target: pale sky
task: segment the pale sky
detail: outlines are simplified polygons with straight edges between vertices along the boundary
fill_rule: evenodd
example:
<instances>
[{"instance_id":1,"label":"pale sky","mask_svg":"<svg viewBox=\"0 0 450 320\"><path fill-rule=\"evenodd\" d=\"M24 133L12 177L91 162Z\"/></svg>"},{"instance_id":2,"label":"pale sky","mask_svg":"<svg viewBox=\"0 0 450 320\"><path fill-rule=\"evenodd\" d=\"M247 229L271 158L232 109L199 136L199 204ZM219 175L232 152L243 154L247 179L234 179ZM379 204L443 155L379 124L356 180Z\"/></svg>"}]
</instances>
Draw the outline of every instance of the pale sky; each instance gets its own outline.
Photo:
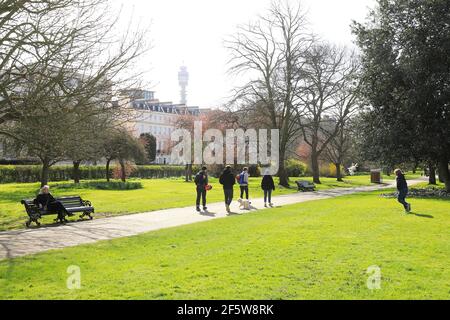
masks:
<instances>
[{"instance_id":1,"label":"pale sky","mask_svg":"<svg viewBox=\"0 0 450 320\"><path fill-rule=\"evenodd\" d=\"M271 0L114 0L118 6L123 5L122 14L126 17L133 16L133 20L145 24L151 23L149 35L153 48L139 63L143 70L149 70L145 77L145 81L152 82L148 89L156 91L156 98L162 101L179 102L180 98L177 75L179 68L183 63L187 66L190 78L188 88L188 105L204 107L218 107L229 97L234 81L226 72L229 53L222 44L225 38L236 31L236 26L256 19L257 14L264 14L270 6ZM311 30L323 38L337 44L352 46L353 38L349 26L352 20L364 21L369 9L375 6L375 0L292 0L291 2L301 1L308 14Z\"/></svg>"}]
</instances>

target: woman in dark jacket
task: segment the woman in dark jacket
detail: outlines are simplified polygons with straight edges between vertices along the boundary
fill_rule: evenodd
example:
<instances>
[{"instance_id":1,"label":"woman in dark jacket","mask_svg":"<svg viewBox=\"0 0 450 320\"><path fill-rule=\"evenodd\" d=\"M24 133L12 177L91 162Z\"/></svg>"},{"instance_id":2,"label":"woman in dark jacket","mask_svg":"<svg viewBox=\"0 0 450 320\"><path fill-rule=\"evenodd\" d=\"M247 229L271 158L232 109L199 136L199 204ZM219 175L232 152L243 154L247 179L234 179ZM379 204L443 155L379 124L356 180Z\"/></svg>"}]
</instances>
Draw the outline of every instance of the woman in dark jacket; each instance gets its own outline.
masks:
<instances>
[{"instance_id":1,"label":"woman in dark jacket","mask_svg":"<svg viewBox=\"0 0 450 320\"><path fill-rule=\"evenodd\" d=\"M409 213L411 210L411 206L410 204L406 202L406 197L408 193L408 186L405 177L403 173L400 169L396 169L394 172L396 176L396 181L398 193L398 197L397 198L398 202L402 204L404 206L405 212Z\"/></svg>"},{"instance_id":2,"label":"woman in dark jacket","mask_svg":"<svg viewBox=\"0 0 450 320\"><path fill-rule=\"evenodd\" d=\"M229 213L231 212L230 207L233 197L233 188L236 182L235 176L234 175L231 170L231 166L227 165L225 169L219 178L219 182L223 185L225 200L226 211Z\"/></svg>"},{"instance_id":3,"label":"woman in dark jacket","mask_svg":"<svg viewBox=\"0 0 450 320\"><path fill-rule=\"evenodd\" d=\"M271 199L272 191L276 190L275 189L275 185L273 179L271 175L264 175L261 183L261 187L264 192L264 206L267 207L267 201L269 202L269 206L273 206Z\"/></svg>"},{"instance_id":4,"label":"woman in dark jacket","mask_svg":"<svg viewBox=\"0 0 450 320\"><path fill-rule=\"evenodd\" d=\"M55 220L60 220L60 222L66 222L65 216L70 215L64 207L61 202L57 201L50 193L49 190L49 186L46 185L41 188L40 192L34 201L35 205L36 205L45 210L57 212L59 217Z\"/></svg>"}]
</instances>

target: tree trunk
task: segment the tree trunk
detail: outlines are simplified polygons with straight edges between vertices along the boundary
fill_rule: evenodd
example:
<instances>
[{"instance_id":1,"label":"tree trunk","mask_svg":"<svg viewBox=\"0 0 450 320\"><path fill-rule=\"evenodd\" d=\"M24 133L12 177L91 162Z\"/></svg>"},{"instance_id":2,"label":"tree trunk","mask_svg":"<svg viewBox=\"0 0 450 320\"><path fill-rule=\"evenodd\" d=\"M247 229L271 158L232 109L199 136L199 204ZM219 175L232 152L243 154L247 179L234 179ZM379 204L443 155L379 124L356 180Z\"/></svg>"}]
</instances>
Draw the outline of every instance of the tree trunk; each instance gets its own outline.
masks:
<instances>
[{"instance_id":1,"label":"tree trunk","mask_svg":"<svg viewBox=\"0 0 450 320\"><path fill-rule=\"evenodd\" d=\"M416 174L417 170L419 166L419 161L415 160L413 163L413 167L412 170L413 174Z\"/></svg>"},{"instance_id":2,"label":"tree trunk","mask_svg":"<svg viewBox=\"0 0 450 320\"><path fill-rule=\"evenodd\" d=\"M434 165L430 164L429 167L429 184L432 185L436 185L436 170Z\"/></svg>"},{"instance_id":3,"label":"tree trunk","mask_svg":"<svg viewBox=\"0 0 450 320\"><path fill-rule=\"evenodd\" d=\"M192 164L186 164L185 171L185 181L188 182L192 181Z\"/></svg>"},{"instance_id":4,"label":"tree trunk","mask_svg":"<svg viewBox=\"0 0 450 320\"><path fill-rule=\"evenodd\" d=\"M339 163L335 163L336 171L336 175L337 181L343 182L341 181L343 181L341 171L341 164Z\"/></svg>"},{"instance_id":5,"label":"tree trunk","mask_svg":"<svg viewBox=\"0 0 450 320\"><path fill-rule=\"evenodd\" d=\"M80 183L80 165L81 161L77 160L78 161L73 161L73 177L75 185Z\"/></svg>"},{"instance_id":6,"label":"tree trunk","mask_svg":"<svg viewBox=\"0 0 450 320\"><path fill-rule=\"evenodd\" d=\"M107 159L106 164L106 179L108 183L110 180L110 173L109 171L111 159Z\"/></svg>"},{"instance_id":7,"label":"tree trunk","mask_svg":"<svg viewBox=\"0 0 450 320\"><path fill-rule=\"evenodd\" d=\"M448 192L450 192L450 174L448 164L449 166L449 159L445 157L439 160L439 171L442 176L443 179L445 184L445 190Z\"/></svg>"},{"instance_id":8,"label":"tree trunk","mask_svg":"<svg viewBox=\"0 0 450 320\"><path fill-rule=\"evenodd\" d=\"M281 152L280 150L279 159L279 166L278 170L279 184L280 185L284 187L289 188L290 187L289 182L289 178L285 168L285 163L284 158L285 160L284 152Z\"/></svg>"},{"instance_id":9,"label":"tree trunk","mask_svg":"<svg viewBox=\"0 0 450 320\"><path fill-rule=\"evenodd\" d=\"M48 184L49 174L49 172L50 164L48 160L43 160L42 163L41 180L41 187Z\"/></svg>"},{"instance_id":10,"label":"tree trunk","mask_svg":"<svg viewBox=\"0 0 450 320\"><path fill-rule=\"evenodd\" d=\"M385 173L387 176L391 176L392 169L390 168L392 167L386 167L385 169Z\"/></svg>"},{"instance_id":11,"label":"tree trunk","mask_svg":"<svg viewBox=\"0 0 450 320\"><path fill-rule=\"evenodd\" d=\"M438 178L440 183L445 183L444 174L442 173L443 169L442 171L439 164L438 173Z\"/></svg>"},{"instance_id":12,"label":"tree trunk","mask_svg":"<svg viewBox=\"0 0 450 320\"><path fill-rule=\"evenodd\" d=\"M125 162L122 160L119 161L121 168L121 178L122 182L126 182L126 175Z\"/></svg>"},{"instance_id":13,"label":"tree trunk","mask_svg":"<svg viewBox=\"0 0 450 320\"><path fill-rule=\"evenodd\" d=\"M318 157L317 153L313 151L311 154L311 167L313 178L313 182L317 184L321 184L320 177L320 169L319 164Z\"/></svg>"},{"instance_id":14,"label":"tree trunk","mask_svg":"<svg viewBox=\"0 0 450 320\"><path fill-rule=\"evenodd\" d=\"M280 167L278 171L279 183L282 186L288 188L290 187L289 182L289 180L284 164L282 166L280 161L280 163Z\"/></svg>"}]
</instances>

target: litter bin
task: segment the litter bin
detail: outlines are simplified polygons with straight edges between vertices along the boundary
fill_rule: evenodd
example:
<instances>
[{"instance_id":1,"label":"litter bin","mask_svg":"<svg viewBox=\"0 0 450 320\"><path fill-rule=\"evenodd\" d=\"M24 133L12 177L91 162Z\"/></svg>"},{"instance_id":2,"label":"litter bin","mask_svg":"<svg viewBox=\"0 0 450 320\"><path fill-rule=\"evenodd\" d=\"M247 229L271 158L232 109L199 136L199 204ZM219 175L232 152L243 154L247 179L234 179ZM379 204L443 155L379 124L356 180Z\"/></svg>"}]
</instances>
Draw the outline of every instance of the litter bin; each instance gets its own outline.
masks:
<instances>
[{"instance_id":1,"label":"litter bin","mask_svg":"<svg viewBox=\"0 0 450 320\"><path fill-rule=\"evenodd\" d=\"M370 171L371 175L371 183L381 184L382 183L381 174L382 169L373 169Z\"/></svg>"}]
</instances>

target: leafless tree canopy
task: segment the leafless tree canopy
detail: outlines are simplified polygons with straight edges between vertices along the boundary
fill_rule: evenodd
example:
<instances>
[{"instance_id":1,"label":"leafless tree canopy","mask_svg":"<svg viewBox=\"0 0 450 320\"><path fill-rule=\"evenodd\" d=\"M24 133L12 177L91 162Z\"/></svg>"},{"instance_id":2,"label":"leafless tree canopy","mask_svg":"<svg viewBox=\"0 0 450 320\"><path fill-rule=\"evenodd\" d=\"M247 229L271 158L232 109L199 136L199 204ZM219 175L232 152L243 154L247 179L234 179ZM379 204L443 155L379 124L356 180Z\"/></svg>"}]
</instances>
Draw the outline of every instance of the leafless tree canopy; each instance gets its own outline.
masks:
<instances>
[{"instance_id":1,"label":"leafless tree canopy","mask_svg":"<svg viewBox=\"0 0 450 320\"><path fill-rule=\"evenodd\" d=\"M129 71L139 57L147 51L148 45L145 40L147 30L134 30L130 27L124 34L115 29L118 17L109 11L110 0L58 0L36 1L32 0L0 1L0 133L24 146L30 155L39 157L46 167L62 159L78 159L87 155L75 155L72 146L78 144L77 150L83 153L82 146L96 141L101 131L105 128L118 125L131 115L124 107L125 100L117 98L120 91L139 87L139 75ZM87 152L96 148L89 147L83 150Z\"/></svg>"},{"instance_id":2,"label":"leafless tree canopy","mask_svg":"<svg viewBox=\"0 0 450 320\"><path fill-rule=\"evenodd\" d=\"M236 75L245 74L251 76L251 80L236 91L235 96L231 104L241 106L237 111L245 115L244 119L251 118L252 123L269 128L280 129L280 184L288 186L288 180L284 168L284 161L288 144L301 132L293 120L296 114L298 100L295 93L299 80L297 74L304 52L310 45L311 39L307 31L305 16L301 6L293 7L286 3L274 3L267 16L260 17L258 21L239 28L238 32L226 43L231 53L230 66L230 72Z\"/></svg>"},{"instance_id":3,"label":"leafless tree canopy","mask_svg":"<svg viewBox=\"0 0 450 320\"><path fill-rule=\"evenodd\" d=\"M291 145L301 136L313 150L313 171L315 171L315 181L319 183L317 159L329 143L339 132L339 125L351 116L357 105L358 88L357 73L359 69L358 59L346 49L335 46L319 40L309 31L301 5L293 6L281 0L272 4L267 16L260 17L256 22L238 28L238 32L226 43L231 54L230 65L230 73L238 76L243 75L252 79L236 90L234 97L228 106L231 112L241 114L239 118L246 126L276 128L280 130L280 184L289 185L284 169L284 160L290 155Z\"/></svg>"},{"instance_id":4,"label":"leafless tree canopy","mask_svg":"<svg viewBox=\"0 0 450 320\"><path fill-rule=\"evenodd\" d=\"M1 59L0 72L0 123L10 120L18 120L35 112L41 112L44 105L55 109L55 104L65 105L88 116L87 109L94 110L91 106L96 105L96 112L102 112L101 107L110 108L114 87L123 86L128 79L121 78L121 73L134 60L145 51L144 33L128 33L122 38L112 35L115 20L111 21L107 8L108 0L84 0L38 1L24 0L22 1L2 1L0 5L0 55Z\"/></svg>"},{"instance_id":5,"label":"leafless tree canopy","mask_svg":"<svg viewBox=\"0 0 450 320\"><path fill-rule=\"evenodd\" d=\"M359 95L360 81L358 76L359 68L359 61L355 54L350 52L344 47L340 47L324 42L315 42L306 53L305 60L300 75L300 84L297 96L301 103L296 119L297 124L303 132L303 139L311 148L311 163L314 181L319 184L319 165L318 160L331 141L339 134L347 122L359 107Z\"/></svg>"}]
</instances>

